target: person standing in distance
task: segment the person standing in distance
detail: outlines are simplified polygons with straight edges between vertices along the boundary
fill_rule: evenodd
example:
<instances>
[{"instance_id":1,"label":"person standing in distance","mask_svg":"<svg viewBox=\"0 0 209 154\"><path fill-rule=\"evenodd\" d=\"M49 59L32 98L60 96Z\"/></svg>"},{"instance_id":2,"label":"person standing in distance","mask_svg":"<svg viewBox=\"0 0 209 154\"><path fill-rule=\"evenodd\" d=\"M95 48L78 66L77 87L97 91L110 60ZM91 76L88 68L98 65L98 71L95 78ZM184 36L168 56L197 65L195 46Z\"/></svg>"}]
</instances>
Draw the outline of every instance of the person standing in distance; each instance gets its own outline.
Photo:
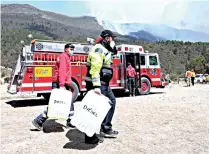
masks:
<instances>
[{"instance_id":1,"label":"person standing in distance","mask_svg":"<svg viewBox=\"0 0 209 154\"><path fill-rule=\"evenodd\" d=\"M189 69L188 71L186 71L185 77L186 79L187 87L190 87L191 79L192 73Z\"/></svg>"},{"instance_id":2,"label":"person standing in distance","mask_svg":"<svg viewBox=\"0 0 209 154\"><path fill-rule=\"evenodd\" d=\"M114 113L116 104L116 100L114 95L112 91L109 86L109 83L113 76L113 69L111 68L112 58L111 59L112 54L117 54L117 52L114 41L113 40L116 36L109 30L105 30L101 32L101 38L99 42L94 46L92 48L88 55L87 62L87 66L86 85L87 91L94 89L95 93L99 94L100 95L102 94L109 98L111 107L104 120L101 127L101 135L105 137L115 137L118 135L118 131L113 130L112 127L112 120ZM95 134L94 133L93 137L88 137L85 133L85 143L90 144L96 144L100 142L101 141L99 137Z\"/></svg>"},{"instance_id":3,"label":"person standing in distance","mask_svg":"<svg viewBox=\"0 0 209 154\"><path fill-rule=\"evenodd\" d=\"M131 96L135 96L135 88L136 84L135 86L135 80L136 72L134 68L132 66L130 62L128 62L128 67L126 68L126 72L128 80L128 86L130 98Z\"/></svg>"},{"instance_id":4,"label":"person standing in distance","mask_svg":"<svg viewBox=\"0 0 209 154\"><path fill-rule=\"evenodd\" d=\"M194 82L196 75L194 69L192 69L191 72L191 81L193 86L194 86Z\"/></svg>"}]
</instances>

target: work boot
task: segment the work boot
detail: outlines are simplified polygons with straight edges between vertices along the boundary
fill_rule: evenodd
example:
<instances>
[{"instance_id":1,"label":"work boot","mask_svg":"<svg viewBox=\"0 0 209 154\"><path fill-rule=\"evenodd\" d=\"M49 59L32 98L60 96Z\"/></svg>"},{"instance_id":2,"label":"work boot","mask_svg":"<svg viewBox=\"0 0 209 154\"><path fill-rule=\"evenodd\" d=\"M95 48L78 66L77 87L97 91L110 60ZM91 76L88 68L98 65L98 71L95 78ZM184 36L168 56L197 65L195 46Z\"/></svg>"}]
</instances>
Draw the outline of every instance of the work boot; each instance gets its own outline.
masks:
<instances>
[{"instance_id":1,"label":"work boot","mask_svg":"<svg viewBox=\"0 0 209 154\"><path fill-rule=\"evenodd\" d=\"M48 119L42 115L44 114L41 114L33 120L32 123L36 128L37 130L42 131L43 129L43 123Z\"/></svg>"},{"instance_id":2,"label":"work boot","mask_svg":"<svg viewBox=\"0 0 209 154\"><path fill-rule=\"evenodd\" d=\"M71 119L67 119L66 127L67 129L74 128L76 127L71 124Z\"/></svg>"},{"instance_id":3,"label":"work boot","mask_svg":"<svg viewBox=\"0 0 209 154\"><path fill-rule=\"evenodd\" d=\"M95 133L92 137L88 137L85 133L85 143L88 144L96 144L101 143L105 140L101 137L98 137Z\"/></svg>"},{"instance_id":4,"label":"work boot","mask_svg":"<svg viewBox=\"0 0 209 154\"><path fill-rule=\"evenodd\" d=\"M119 132L112 129L105 130L103 129L102 128L101 135L108 138L116 138L119 133Z\"/></svg>"}]
</instances>

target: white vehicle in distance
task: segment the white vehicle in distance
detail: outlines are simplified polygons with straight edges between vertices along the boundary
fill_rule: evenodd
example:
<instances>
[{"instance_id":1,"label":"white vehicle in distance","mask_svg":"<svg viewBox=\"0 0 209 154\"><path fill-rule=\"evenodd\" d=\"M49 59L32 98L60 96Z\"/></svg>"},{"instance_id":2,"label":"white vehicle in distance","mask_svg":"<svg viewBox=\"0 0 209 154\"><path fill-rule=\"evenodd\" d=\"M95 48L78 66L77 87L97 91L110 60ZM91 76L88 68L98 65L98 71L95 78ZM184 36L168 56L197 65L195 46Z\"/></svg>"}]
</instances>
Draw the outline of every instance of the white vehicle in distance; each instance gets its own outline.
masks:
<instances>
[{"instance_id":1,"label":"white vehicle in distance","mask_svg":"<svg viewBox=\"0 0 209 154\"><path fill-rule=\"evenodd\" d=\"M194 83L203 83L203 77L204 79L203 74L196 74L196 76L194 80Z\"/></svg>"}]
</instances>

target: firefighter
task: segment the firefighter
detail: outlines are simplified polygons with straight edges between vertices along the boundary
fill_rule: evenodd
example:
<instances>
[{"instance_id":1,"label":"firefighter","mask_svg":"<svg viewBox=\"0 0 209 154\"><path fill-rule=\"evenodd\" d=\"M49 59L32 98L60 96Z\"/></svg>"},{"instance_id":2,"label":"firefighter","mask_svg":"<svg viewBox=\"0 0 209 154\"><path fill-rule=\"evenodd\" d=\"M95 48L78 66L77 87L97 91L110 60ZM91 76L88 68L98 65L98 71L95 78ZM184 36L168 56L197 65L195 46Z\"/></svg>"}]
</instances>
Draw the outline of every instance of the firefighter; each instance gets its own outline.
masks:
<instances>
[{"instance_id":1,"label":"firefighter","mask_svg":"<svg viewBox=\"0 0 209 154\"><path fill-rule=\"evenodd\" d=\"M70 57L73 55L73 51L75 47L71 44L70 43L65 45L65 52L62 53L57 59L53 76L52 89L58 88L62 89L73 90L73 84L74 84L71 79L71 67L70 63L71 59ZM48 119L47 114L47 112L48 108L46 108L43 113L42 113L35 118L32 122L33 125L39 130L43 130L43 123ZM67 128L71 127L75 127L69 122L71 121L70 118L67 121L67 125L66 123ZM74 107L72 102L71 110L74 110ZM73 115L69 115L69 117L71 116Z\"/></svg>"},{"instance_id":2,"label":"firefighter","mask_svg":"<svg viewBox=\"0 0 209 154\"><path fill-rule=\"evenodd\" d=\"M191 79L192 72L188 70L185 75L186 79L187 87L190 87Z\"/></svg>"},{"instance_id":3,"label":"firefighter","mask_svg":"<svg viewBox=\"0 0 209 154\"><path fill-rule=\"evenodd\" d=\"M109 98L111 107L104 120L101 127L101 135L105 137L117 137L118 133L118 131L113 130L112 127L112 123L111 123L114 113L116 104L116 100L114 95L112 91L109 86L109 83L113 76L113 70L110 65L111 65L111 55L117 53L115 45L113 40L116 36L109 30L106 30L102 31L100 36L103 38L94 46L92 48L88 55L87 62L87 66L86 85L87 91L94 89L95 93L96 93L100 95L102 94ZM103 141L99 138L95 133L92 137L88 137L85 133L85 143L90 144L96 144Z\"/></svg>"},{"instance_id":4,"label":"firefighter","mask_svg":"<svg viewBox=\"0 0 209 154\"><path fill-rule=\"evenodd\" d=\"M194 73L194 69L192 69L191 72L191 80L193 87L194 85L194 80L196 76L195 71Z\"/></svg>"},{"instance_id":5,"label":"firefighter","mask_svg":"<svg viewBox=\"0 0 209 154\"><path fill-rule=\"evenodd\" d=\"M132 66L130 62L128 62L128 66L126 70L126 72L128 80L128 87L130 96L135 96L135 80L136 72L134 68Z\"/></svg>"}]
</instances>

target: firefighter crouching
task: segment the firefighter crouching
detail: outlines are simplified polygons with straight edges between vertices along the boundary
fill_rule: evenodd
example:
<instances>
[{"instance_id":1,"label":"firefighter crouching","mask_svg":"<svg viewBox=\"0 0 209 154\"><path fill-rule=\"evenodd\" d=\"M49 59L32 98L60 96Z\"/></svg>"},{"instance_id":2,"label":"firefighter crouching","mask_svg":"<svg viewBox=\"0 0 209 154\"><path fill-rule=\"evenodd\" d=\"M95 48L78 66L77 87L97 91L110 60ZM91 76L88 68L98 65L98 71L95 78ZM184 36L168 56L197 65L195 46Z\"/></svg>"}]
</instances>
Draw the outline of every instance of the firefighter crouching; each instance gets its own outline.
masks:
<instances>
[{"instance_id":1,"label":"firefighter crouching","mask_svg":"<svg viewBox=\"0 0 209 154\"><path fill-rule=\"evenodd\" d=\"M92 48L88 55L87 62L86 87L87 91L94 89L95 93L104 95L110 99L110 102L111 108L107 114L102 124L101 129L101 135L105 137L115 137L118 135L118 131L113 130L111 122L114 114L116 102L115 96L109 86L109 83L112 78L113 74L113 70L110 65L111 65L111 57L112 53L116 54L117 53L113 39L115 36L112 32L108 30L104 30L101 34L102 39L94 46ZM96 144L103 141L101 140L103 139L99 138L95 133L92 137L88 137L85 133L85 143L90 144Z\"/></svg>"},{"instance_id":2,"label":"firefighter crouching","mask_svg":"<svg viewBox=\"0 0 209 154\"><path fill-rule=\"evenodd\" d=\"M76 90L75 87L74 82L72 82L71 77L71 58L70 58L73 54L74 46L69 43L65 45L65 52L62 53L57 59L53 76L52 90L53 89L57 88L71 90ZM43 123L48 119L47 115L48 107L44 110L44 112L37 116L32 122L35 127L39 130L43 130ZM69 127L73 127L70 122L70 118L68 118L66 126ZM74 110L74 107L72 102L71 109L69 109L69 111L70 113L70 110ZM73 115L69 115L69 117L71 116Z\"/></svg>"},{"instance_id":3,"label":"firefighter crouching","mask_svg":"<svg viewBox=\"0 0 209 154\"><path fill-rule=\"evenodd\" d=\"M134 68L132 66L130 62L128 62L128 66L126 70L126 72L128 80L128 87L130 96L135 96L135 80L136 72Z\"/></svg>"}]
</instances>

